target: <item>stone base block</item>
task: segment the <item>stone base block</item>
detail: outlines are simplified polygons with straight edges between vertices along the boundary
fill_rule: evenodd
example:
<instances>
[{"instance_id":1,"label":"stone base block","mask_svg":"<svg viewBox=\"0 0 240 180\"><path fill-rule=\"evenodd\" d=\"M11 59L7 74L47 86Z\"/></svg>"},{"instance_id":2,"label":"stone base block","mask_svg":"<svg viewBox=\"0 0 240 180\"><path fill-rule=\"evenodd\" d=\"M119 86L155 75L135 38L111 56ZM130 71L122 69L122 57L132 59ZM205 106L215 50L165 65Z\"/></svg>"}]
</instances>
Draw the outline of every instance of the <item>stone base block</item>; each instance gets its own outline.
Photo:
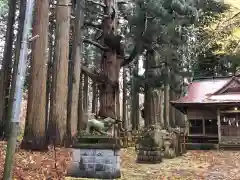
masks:
<instances>
[{"instance_id":1,"label":"stone base block","mask_svg":"<svg viewBox=\"0 0 240 180\"><path fill-rule=\"evenodd\" d=\"M72 163L69 168L67 173L67 177L81 178L85 178L102 179L116 179L121 177L121 173L120 170L117 170L113 172L105 171L97 171L93 169L85 170L87 169L80 169L78 164Z\"/></svg>"},{"instance_id":2,"label":"stone base block","mask_svg":"<svg viewBox=\"0 0 240 180\"><path fill-rule=\"evenodd\" d=\"M119 150L113 149L81 149L75 148L71 150L73 151L73 157L72 162L69 167L67 171L67 176L70 177L86 178L109 179L114 179L119 178L121 177L120 168L120 157Z\"/></svg>"},{"instance_id":3,"label":"stone base block","mask_svg":"<svg viewBox=\"0 0 240 180\"><path fill-rule=\"evenodd\" d=\"M160 163L162 160L162 155L161 148L155 147L141 147L138 151L137 158L136 162L139 163L144 163L153 164Z\"/></svg>"}]
</instances>

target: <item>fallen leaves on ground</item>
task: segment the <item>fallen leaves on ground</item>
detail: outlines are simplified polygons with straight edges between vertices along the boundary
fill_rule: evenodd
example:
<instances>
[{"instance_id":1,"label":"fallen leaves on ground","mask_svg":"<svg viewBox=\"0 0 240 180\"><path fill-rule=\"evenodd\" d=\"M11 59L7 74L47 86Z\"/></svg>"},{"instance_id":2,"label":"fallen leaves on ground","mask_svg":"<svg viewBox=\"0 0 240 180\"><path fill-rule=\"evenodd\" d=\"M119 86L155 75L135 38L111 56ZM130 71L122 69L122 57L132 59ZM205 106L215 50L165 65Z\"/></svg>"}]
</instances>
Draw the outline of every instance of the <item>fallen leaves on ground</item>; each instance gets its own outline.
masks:
<instances>
[{"instance_id":1,"label":"fallen leaves on ground","mask_svg":"<svg viewBox=\"0 0 240 180\"><path fill-rule=\"evenodd\" d=\"M228 151L189 151L185 154L179 157L172 159L163 159L163 162L159 164L139 164L135 163L136 156L134 151L127 150L123 150L122 155L122 163L121 165L122 179L147 180L155 179L160 180L197 180L205 179L208 180L240 180L240 152Z\"/></svg>"},{"instance_id":2,"label":"fallen leaves on ground","mask_svg":"<svg viewBox=\"0 0 240 180\"><path fill-rule=\"evenodd\" d=\"M133 148L121 149L121 169L122 175L121 180L198 180L204 179L205 180L240 180L240 152L228 151L190 151L182 156L172 159L163 159L163 162L159 164L139 164L135 163L136 158L136 154ZM71 158L71 153L69 149L57 148L56 151L56 160L54 157L54 152L51 148L48 152L32 152L21 150L15 154L14 173L13 179L22 180L60 180L65 179L66 170ZM0 142L0 180L3 173L6 147L6 142Z\"/></svg>"},{"instance_id":3,"label":"fallen leaves on ground","mask_svg":"<svg viewBox=\"0 0 240 180\"><path fill-rule=\"evenodd\" d=\"M66 173L67 165L71 159L71 154L69 150L62 148L63 149L57 148L56 149L56 160L55 157L55 152L52 147L48 152L33 152L21 150L15 154L13 173L13 179L22 180L43 180L47 179L56 180L61 180L65 179L64 176ZM4 164L6 148L6 142L0 142L0 177L4 176L3 175Z\"/></svg>"}]
</instances>

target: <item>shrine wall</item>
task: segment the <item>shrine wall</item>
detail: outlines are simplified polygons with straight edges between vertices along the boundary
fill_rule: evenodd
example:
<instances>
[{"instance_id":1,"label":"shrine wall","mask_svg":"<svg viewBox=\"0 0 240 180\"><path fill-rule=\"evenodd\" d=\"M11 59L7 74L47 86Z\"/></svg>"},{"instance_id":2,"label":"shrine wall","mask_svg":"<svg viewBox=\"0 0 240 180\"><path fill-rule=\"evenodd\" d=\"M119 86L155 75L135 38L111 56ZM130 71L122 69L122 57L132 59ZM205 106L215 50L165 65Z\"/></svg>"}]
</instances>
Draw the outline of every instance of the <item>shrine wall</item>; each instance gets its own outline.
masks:
<instances>
[{"instance_id":1,"label":"shrine wall","mask_svg":"<svg viewBox=\"0 0 240 180\"><path fill-rule=\"evenodd\" d=\"M240 144L240 127L238 127L235 125L231 125L227 124L229 125L221 125L221 142L219 143L224 144Z\"/></svg>"},{"instance_id":2,"label":"shrine wall","mask_svg":"<svg viewBox=\"0 0 240 180\"><path fill-rule=\"evenodd\" d=\"M217 112L215 111L210 110L206 109L188 109L187 112L187 117L189 120L192 119L217 119Z\"/></svg>"},{"instance_id":3,"label":"shrine wall","mask_svg":"<svg viewBox=\"0 0 240 180\"><path fill-rule=\"evenodd\" d=\"M221 136L221 142L219 143L223 144L227 144L231 145L238 144L240 145L240 136Z\"/></svg>"}]
</instances>

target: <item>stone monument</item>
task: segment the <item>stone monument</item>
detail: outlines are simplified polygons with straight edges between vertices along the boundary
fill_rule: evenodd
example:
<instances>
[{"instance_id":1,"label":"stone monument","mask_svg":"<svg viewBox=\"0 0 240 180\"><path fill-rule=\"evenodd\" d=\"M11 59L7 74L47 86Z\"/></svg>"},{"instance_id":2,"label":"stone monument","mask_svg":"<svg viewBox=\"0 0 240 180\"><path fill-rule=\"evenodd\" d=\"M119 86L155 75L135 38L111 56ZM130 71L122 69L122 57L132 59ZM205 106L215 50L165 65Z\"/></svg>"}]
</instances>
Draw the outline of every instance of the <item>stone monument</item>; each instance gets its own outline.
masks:
<instances>
[{"instance_id":1,"label":"stone monument","mask_svg":"<svg viewBox=\"0 0 240 180\"><path fill-rule=\"evenodd\" d=\"M120 143L118 139L114 136L115 132L114 125L122 121L116 120L108 117L104 119L92 119L88 120L87 124L87 128L85 132L80 132L76 137L75 143L72 147L73 153L73 158L71 163L68 169L67 176L74 177L88 178L103 179L113 179L121 177L120 168Z\"/></svg>"},{"instance_id":2,"label":"stone monument","mask_svg":"<svg viewBox=\"0 0 240 180\"><path fill-rule=\"evenodd\" d=\"M162 160L162 150L163 144L162 135L161 137L158 131L160 129L155 126L152 126L148 129L143 129L142 134L141 132L141 137L139 137L137 144L138 145L137 150L138 151L137 156L137 162L140 163L160 163Z\"/></svg>"}]
</instances>

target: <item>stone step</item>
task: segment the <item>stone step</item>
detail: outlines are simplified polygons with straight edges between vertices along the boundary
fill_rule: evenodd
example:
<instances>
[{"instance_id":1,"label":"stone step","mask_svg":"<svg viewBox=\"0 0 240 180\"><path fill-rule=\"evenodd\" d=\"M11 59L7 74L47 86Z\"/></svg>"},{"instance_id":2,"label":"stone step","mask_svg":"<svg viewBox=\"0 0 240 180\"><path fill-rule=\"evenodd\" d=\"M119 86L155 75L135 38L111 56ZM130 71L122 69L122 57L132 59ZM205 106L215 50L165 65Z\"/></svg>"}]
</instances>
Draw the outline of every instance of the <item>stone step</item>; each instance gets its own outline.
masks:
<instances>
[{"instance_id":1,"label":"stone step","mask_svg":"<svg viewBox=\"0 0 240 180\"><path fill-rule=\"evenodd\" d=\"M114 138L110 137L102 136L85 136L77 138L77 142L80 143L92 144L103 143L114 144L119 143L119 139Z\"/></svg>"},{"instance_id":2,"label":"stone step","mask_svg":"<svg viewBox=\"0 0 240 180\"><path fill-rule=\"evenodd\" d=\"M240 144L219 144L219 149L224 150L240 150Z\"/></svg>"},{"instance_id":3,"label":"stone step","mask_svg":"<svg viewBox=\"0 0 240 180\"><path fill-rule=\"evenodd\" d=\"M121 148L120 144L103 143L89 144L91 143L89 143L80 143L72 145L72 148L83 149L119 149Z\"/></svg>"}]
</instances>

